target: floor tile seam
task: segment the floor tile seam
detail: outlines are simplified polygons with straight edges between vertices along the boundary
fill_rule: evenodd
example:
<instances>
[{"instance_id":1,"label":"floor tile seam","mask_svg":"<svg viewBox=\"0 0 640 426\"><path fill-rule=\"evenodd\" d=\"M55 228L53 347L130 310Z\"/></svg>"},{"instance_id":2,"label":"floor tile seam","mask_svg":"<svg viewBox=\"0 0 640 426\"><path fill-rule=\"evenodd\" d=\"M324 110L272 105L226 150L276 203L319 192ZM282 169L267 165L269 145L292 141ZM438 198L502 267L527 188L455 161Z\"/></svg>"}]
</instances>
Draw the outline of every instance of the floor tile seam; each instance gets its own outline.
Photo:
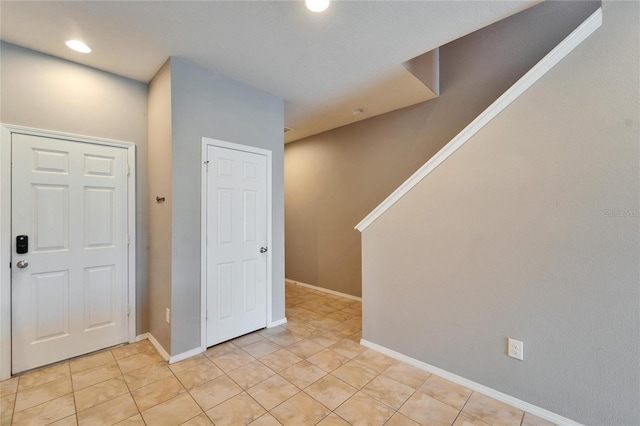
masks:
<instances>
[{"instance_id":1,"label":"floor tile seam","mask_svg":"<svg viewBox=\"0 0 640 426\"><path fill-rule=\"evenodd\" d=\"M522 426L524 421L524 417L526 413L524 410L520 410L523 411L520 423L520 426Z\"/></svg>"},{"instance_id":2,"label":"floor tile seam","mask_svg":"<svg viewBox=\"0 0 640 426\"><path fill-rule=\"evenodd\" d=\"M340 418L342 420L343 420L350 425L354 426L352 425L354 424L350 422L346 419L338 414L336 411L342 404L340 406L336 407L336 409L331 411L331 413L326 416L325 417L325 418L332 414L334 414ZM343 404L351 398L351 397L344 401Z\"/></svg>"},{"instance_id":3,"label":"floor tile seam","mask_svg":"<svg viewBox=\"0 0 640 426\"><path fill-rule=\"evenodd\" d=\"M13 400L11 408L11 422L13 422L13 417L15 414L15 407L17 400L17 393L16 391L15 395L15 399L14 397ZM14 395L14 394L10 394L13 395Z\"/></svg>"},{"instance_id":4,"label":"floor tile seam","mask_svg":"<svg viewBox=\"0 0 640 426\"><path fill-rule=\"evenodd\" d=\"M226 374L224 371L212 362L212 365L216 368L222 372L223 373L213 378L200 383L199 383L190 389L194 389L198 387L206 384ZM190 390L187 386L178 376L178 375L171 370L169 370L178 381L183 387L184 389L188 391ZM187 371L190 369L185 369L187 370L181 370L183 371ZM196 366L192 367L193 368Z\"/></svg>"},{"instance_id":5,"label":"floor tile seam","mask_svg":"<svg viewBox=\"0 0 640 426\"><path fill-rule=\"evenodd\" d=\"M69 394L65 394L33 406L17 412L15 411L15 407L17 400L17 396L14 402L14 406L12 412L12 420L11 424L13 424L15 417L16 414L24 412L31 409L34 409L50 402L58 399L63 398L71 394L74 402L74 413L77 413L76 408L75 401L75 397L72 392ZM59 418L58 420L54 420L54 422L60 420Z\"/></svg>"},{"instance_id":6,"label":"floor tile seam","mask_svg":"<svg viewBox=\"0 0 640 426\"><path fill-rule=\"evenodd\" d=\"M222 366L218 365L214 360L211 360L212 363L227 375L232 372L240 368L241 368L250 363L254 361L251 361L248 363L241 365L230 370L228 372L223 369ZM245 351L242 351L247 355L251 357L256 361L257 359Z\"/></svg>"},{"instance_id":7,"label":"floor tile seam","mask_svg":"<svg viewBox=\"0 0 640 426\"><path fill-rule=\"evenodd\" d=\"M188 419L181 423L179 424L182 425L190 421L203 414L213 423L213 420L208 416L206 412L201 409L201 412L194 416ZM143 418L143 422L146 424L144 425L148 424L146 423Z\"/></svg>"},{"instance_id":8,"label":"floor tile seam","mask_svg":"<svg viewBox=\"0 0 640 426\"><path fill-rule=\"evenodd\" d=\"M366 382L363 386L357 388L358 390L359 391L360 391L370 384L373 380L379 376L381 374L378 374ZM354 387L357 387L353 385L351 385Z\"/></svg>"},{"instance_id":9,"label":"floor tile seam","mask_svg":"<svg viewBox=\"0 0 640 426\"><path fill-rule=\"evenodd\" d=\"M71 362L69 362L70 372L71 375L82 373L86 371L92 370L96 368L101 367L107 364L114 362L117 364L117 360L112 354L113 359L109 361L103 363L78 371L71 371Z\"/></svg>"},{"instance_id":10,"label":"floor tile seam","mask_svg":"<svg viewBox=\"0 0 640 426\"><path fill-rule=\"evenodd\" d=\"M124 375L123 373L122 378L129 392L130 393L145 386L147 385L140 386L135 389L132 389L131 385L129 383L126 379L125 374ZM156 380L149 383L154 383L161 379ZM130 372L126 374L129 374L133 372ZM138 370L133 370L136 371Z\"/></svg>"},{"instance_id":11,"label":"floor tile seam","mask_svg":"<svg viewBox=\"0 0 640 426\"><path fill-rule=\"evenodd\" d=\"M351 424L347 419L345 419L336 412L341 407L349 401L359 393L363 393L366 396L371 398L393 411L393 413L385 422L385 423L399 411L399 409L395 409L392 407L372 396L363 392L362 389L358 389L356 393L353 394L332 411L333 412L344 420L348 423Z\"/></svg>"},{"instance_id":12,"label":"floor tile seam","mask_svg":"<svg viewBox=\"0 0 640 426\"><path fill-rule=\"evenodd\" d=\"M272 343L277 344L282 348L285 349L290 346L301 341L303 339L296 341L283 346L282 344L279 344L273 341L272 342Z\"/></svg>"},{"instance_id":13,"label":"floor tile seam","mask_svg":"<svg viewBox=\"0 0 640 426\"><path fill-rule=\"evenodd\" d=\"M72 387L73 385L71 376L67 376L69 377L62 377L43 383L18 391L16 387L16 392L5 395L0 396L1 397L3 397L13 395L23 394L26 392L32 391L38 388L52 384L52 383L67 379L71 381Z\"/></svg>"},{"instance_id":14,"label":"floor tile seam","mask_svg":"<svg viewBox=\"0 0 640 426\"><path fill-rule=\"evenodd\" d=\"M465 402L461 408L460 409L461 414L463 412L467 415L473 418L488 424L491 425L490 423L475 416L468 412L464 411L464 409L468 403L471 398L472 395L476 393L480 395L484 395L480 393L475 391L471 391Z\"/></svg>"},{"instance_id":15,"label":"floor tile seam","mask_svg":"<svg viewBox=\"0 0 640 426\"><path fill-rule=\"evenodd\" d=\"M76 398L77 398L76 392L73 393L75 409L76 414L81 411L85 411L89 409L99 405L113 400L127 394L127 393L131 395L131 396L135 403L135 400L131 392L127 387L127 391L118 395L113 396L110 398L106 400L86 408L82 410L78 410ZM79 392L83 391L81 390L82 391L77 391ZM89 388L84 388L87 389Z\"/></svg>"},{"instance_id":16,"label":"floor tile seam","mask_svg":"<svg viewBox=\"0 0 640 426\"><path fill-rule=\"evenodd\" d=\"M467 398L466 398L464 403L461 408L459 408L446 401L444 401L441 399L435 396L429 394L423 391L418 388L416 391L421 393L450 407L460 411L461 412L462 412L464 407L465 407L471 396L474 392L472 391ZM466 412L464 413L474 418L478 418L470 414L470 413ZM482 419L477 419L480 420Z\"/></svg>"},{"instance_id":17,"label":"floor tile seam","mask_svg":"<svg viewBox=\"0 0 640 426\"><path fill-rule=\"evenodd\" d=\"M17 413L22 412L27 410L47 403L51 401L56 399L61 398L70 394L74 396L74 409L75 407L75 395L73 389L73 384L71 381L71 391L67 393L58 396L42 402L38 404L16 411L16 408L18 400L18 393L15 394L16 396L13 403L12 411L12 415L15 415ZM40 385L43 386L55 382L53 381ZM38 387L34 387L27 390L36 389ZM62 378L58 380L63 380Z\"/></svg>"},{"instance_id":18,"label":"floor tile seam","mask_svg":"<svg viewBox=\"0 0 640 426\"><path fill-rule=\"evenodd\" d=\"M250 388L258 385L269 379L275 375L279 374L277 373L267 366L265 364L261 363L264 367L268 368L270 371L274 372L274 374L259 382L254 384L246 389L244 389L242 385L235 380L228 374L226 374L229 378L230 379L235 383L245 392ZM238 368L233 370L234 371L235 371L247 365L246 363L244 366ZM255 361L261 362L260 361L256 359Z\"/></svg>"},{"instance_id":19,"label":"floor tile seam","mask_svg":"<svg viewBox=\"0 0 640 426\"><path fill-rule=\"evenodd\" d=\"M213 364L213 362L207 357L203 354L202 354L204 359L200 359L198 362L191 366L187 368L182 369L178 371L174 371L169 364L168 368L177 378L177 374L180 373L188 371L196 368L203 364L209 363ZM213 365L216 367L218 366Z\"/></svg>"},{"instance_id":20,"label":"floor tile seam","mask_svg":"<svg viewBox=\"0 0 640 426\"><path fill-rule=\"evenodd\" d=\"M182 384L178 379L178 381L182 388L182 392L180 392L174 395L169 397L166 399L156 403L152 406L144 410L145 411L146 411L154 407L170 400L185 393L188 393L188 391ZM133 392L129 392L139 412L141 413L142 411L138 402L133 394ZM137 389L138 390L142 389L145 387L150 386L148 385L145 386ZM156 381L150 384L150 385L158 382L161 380ZM164 378L160 380L166 379L167 378ZM114 399L116 398L111 398Z\"/></svg>"},{"instance_id":21,"label":"floor tile seam","mask_svg":"<svg viewBox=\"0 0 640 426\"><path fill-rule=\"evenodd\" d=\"M269 414L278 407L282 405L297 395L301 393L304 393L303 390L298 387L294 385L294 386L297 390L297 392L292 395L279 403L275 406L270 409L268 409L258 402Z\"/></svg>"},{"instance_id":22,"label":"floor tile seam","mask_svg":"<svg viewBox=\"0 0 640 426\"><path fill-rule=\"evenodd\" d=\"M73 379L71 380L73 392L78 392L87 389L96 385L100 384L118 377L122 377L124 381L124 375L120 369L120 375L117 375L100 381L76 390L76 387L73 382ZM126 385L126 381L125 379L125 383Z\"/></svg>"},{"instance_id":23,"label":"floor tile seam","mask_svg":"<svg viewBox=\"0 0 640 426\"><path fill-rule=\"evenodd\" d=\"M415 387L406 383L402 382L399 380L386 374L385 374L391 367L388 368L388 369L384 371L381 375L385 375L385 377L392 379L396 381L412 388L416 391L418 391L427 381L432 375L430 372L427 378L422 381L419 385Z\"/></svg>"},{"instance_id":24,"label":"floor tile seam","mask_svg":"<svg viewBox=\"0 0 640 426\"><path fill-rule=\"evenodd\" d=\"M74 401L74 414L76 415L76 419L80 413L83 413L89 410L111 401L112 401L125 395L128 393L131 398L134 402L135 403L139 414L141 412L137 406L137 404L131 393L129 392L118 395L107 400L101 402L92 406L86 408L82 410L78 410L76 400L76 396L74 391L73 397Z\"/></svg>"},{"instance_id":25,"label":"floor tile seam","mask_svg":"<svg viewBox=\"0 0 640 426\"><path fill-rule=\"evenodd\" d=\"M255 359L259 362L264 366L275 373L275 375L278 375L279 373L280 372L276 371L272 368L264 363L261 359ZM298 361L297 363L293 364L289 367L286 368L290 368L292 366L302 361L302 358L301 361ZM268 356L270 354L268 354L264 356ZM264 379L267 380L269 379ZM272 375L271 377L273 377Z\"/></svg>"},{"instance_id":26,"label":"floor tile seam","mask_svg":"<svg viewBox=\"0 0 640 426\"><path fill-rule=\"evenodd\" d=\"M270 352L264 354L260 356L251 355L258 360L273 353L279 351L277 350L283 349L283 347L272 342L272 344L277 345L278 347L278 349L276 349Z\"/></svg>"},{"instance_id":27,"label":"floor tile seam","mask_svg":"<svg viewBox=\"0 0 640 426\"><path fill-rule=\"evenodd\" d=\"M241 392L237 393L226 399L218 403L211 407L207 408L205 408L191 392L193 390L197 388L193 388L190 390L186 390L189 395L198 406L202 412L207 413L205 412L224 402L241 393Z\"/></svg>"},{"instance_id":28,"label":"floor tile seam","mask_svg":"<svg viewBox=\"0 0 640 426\"><path fill-rule=\"evenodd\" d=\"M181 393L170 398L164 401L150 407L143 411L140 410L135 400L132 395L137 410L146 426L147 422L144 418L144 414L157 407L174 399L187 394L196 404L200 410L200 411L197 415L193 416L196 417L203 413L207 414L204 409L199 405L193 396L186 392ZM191 420L189 419L181 423L181 424ZM129 416L131 417L135 416L135 413L133 416Z\"/></svg>"},{"instance_id":29,"label":"floor tile seam","mask_svg":"<svg viewBox=\"0 0 640 426\"><path fill-rule=\"evenodd\" d=\"M397 409L389 406L388 404L383 401L382 401L377 397L366 392L363 390L369 385L366 385L359 391L370 397L390 408L396 411L396 412L400 410L413 396L417 391L418 390L414 390L400 405ZM376 379L375 378L370 381L371 384L371 382Z\"/></svg>"},{"instance_id":30,"label":"floor tile seam","mask_svg":"<svg viewBox=\"0 0 640 426\"><path fill-rule=\"evenodd\" d=\"M238 394L234 395L233 399L234 398L243 393L247 395L246 396L250 398L257 404L266 412L262 413L259 417L267 413L269 413L269 410L265 407L250 394L249 395L248 389L244 390ZM210 419L215 425L215 422L210 418ZM219 403L218 406L220 405ZM228 401L227 399L228 402L231 398Z\"/></svg>"},{"instance_id":31,"label":"floor tile seam","mask_svg":"<svg viewBox=\"0 0 640 426\"><path fill-rule=\"evenodd\" d=\"M399 413L404 416L417 423L421 423L416 419L412 418L410 415L402 413L400 410L405 406L408 402L418 391L418 389L416 389L400 406L395 412ZM456 415L456 419L462 411L463 410L459 410L458 414ZM455 422L455 418L454 420L451 424L452 426Z\"/></svg>"},{"instance_id":32,"label":"floor tile seam","mask_svg":"<svg viewBox=\"0 0 640 426\"><path fill-rule=\"evenodd\" d=\"M15 393L17 394L18 393L27 391L44 385L48 384L57 380L60 380L67 377L58 377L60 378L55 379L32 386L30 386L25 389L20 390L20 380L19 382ZM71 378L71 372L70 374L69 372L68 377ZM23 376L18 376L21 378L26 376L27 375ZM26 373L29 374L31 373Z\"/></svg>"},{"instance_id":33,"label":"floor tile seam","mask_svg":"<svg viewBox=\"0 0 640 426\"><path fill-rule=\"evenodd\" d=\"M193 388L191 390L187 390L187 392L192 399L193 399L203 412L205 412L219 405L244 392L246 393L245 389L226 373L224 375L236 385L240 388L240 391L225 399L219 402L213 406L206 409L198 402L194 395L191 394L191 391L199 387L204 385L204 383ZM207 383L220 378L224 376L218 376L217 378L213 379Z\"/></svg>"},{"instance_id":34,"label":"floor tile seam","mask_svg":"<svg viewBox=\"0 0 640 426\"><path fill-rule=\"evenodd\" d=\"M155 347L150 347L138 352L134 353L125 357L117 358L114 355L114 361L119 364L120 361L123 361L130 358L144 354L149 354L149 353L157 355L161 357L162 358L158 351L157 351Z\"/></svg>"},{"instance_id":35,"label":"floor tile seam","mask_svg":"<svg viewBox=\"0 0 640 426\"><path fill-rule=\"evenodd\" d=\"M305 394L307 396L311 398L316 402L321 405L330 412L334 411L332 410L324 404L318 400L310 394L306 392L305 391L305 390L300 391ZM347 400L349 399L348 397ZM328 414L327 415L328 417Z\"/></svg>"},{"instance_id":36,"label":"floor tile seam","mask_svg":"<svg viewBox=\"0 0 640 426\"><path fill-rule=\"evenodd\" d=\"M464 411L460 410L451 424L452 425L454 425L460 416L463 412Z\"/></svg>"}]
</instances>

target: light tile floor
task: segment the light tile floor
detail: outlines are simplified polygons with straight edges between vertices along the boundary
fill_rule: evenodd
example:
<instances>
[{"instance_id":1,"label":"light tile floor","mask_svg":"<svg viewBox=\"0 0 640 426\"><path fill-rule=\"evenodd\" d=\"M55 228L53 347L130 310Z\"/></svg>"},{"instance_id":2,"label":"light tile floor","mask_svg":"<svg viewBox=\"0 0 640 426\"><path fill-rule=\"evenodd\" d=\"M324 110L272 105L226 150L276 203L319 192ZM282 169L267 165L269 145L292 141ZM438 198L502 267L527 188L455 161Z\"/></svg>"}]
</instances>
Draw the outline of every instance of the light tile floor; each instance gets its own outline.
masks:
<instances>
[{"instance_id":1,"label":"light tile floor","mask_svg":"<svg viewBox=\"0 0 640 426\"><path fill-rule=\"evenodd\" d=\"M319 292L292 284L286 284L286 325L258 331L211 348L205 353L172 365L163 361L147 340L89 355L4 381L0 383L0 425L6 425L198 425L383 425L549 425L544 420L359 345L361 334L361 306L359 302Z\"/></svg>"}]
</instances>

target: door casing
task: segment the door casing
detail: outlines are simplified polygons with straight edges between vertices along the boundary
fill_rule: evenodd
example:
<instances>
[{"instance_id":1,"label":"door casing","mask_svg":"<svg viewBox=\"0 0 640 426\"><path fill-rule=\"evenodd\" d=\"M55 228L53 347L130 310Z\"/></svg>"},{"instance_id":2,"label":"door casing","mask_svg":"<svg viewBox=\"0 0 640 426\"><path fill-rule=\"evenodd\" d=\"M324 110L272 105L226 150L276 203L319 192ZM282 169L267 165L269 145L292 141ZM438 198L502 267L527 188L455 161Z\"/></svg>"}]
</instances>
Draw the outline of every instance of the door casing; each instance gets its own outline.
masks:
<instances>
[{"instance_id":1,"label":"door casing","mask_svg":"<svg viewBox=\"0 0 640 426\"><path fill-rule=\"evenodd\" d=\"M11 249L11 142L13 132L17 133L43 137L62 139L77 142L119 147L127 149L127 157L129 168L129 174L127 184L127 225L130 242L128 250L128 303L129 307L128 340L131 343L136 341L136 287L135 283L136 267L136 236L135 147L134 143L65 133L6 124L0 124L0 236L0 302L0 380L8 379L11 375L11 273L10 264L12 256Z\"/></svg>"},{"instance_id":2,"label":"door casing","mask_svg":"<svg viewBox=\"0 0 640 426\"><path fill-rule=\"evenodd\" d=\"M206 244L207 224L207 174L206 170L207 166L207 147L212 146L257 154L266 155L267 193L267 246L269 250L267 254L266 301L266 321L267 327L273 326L272 321L272 228L272 152L265 149L203 137L202 139L201 162L202 169L201 178L201 349L203 353L207 348L207 326L206 322L207 302L207 248Z\"/></svg>"}]
</instances>

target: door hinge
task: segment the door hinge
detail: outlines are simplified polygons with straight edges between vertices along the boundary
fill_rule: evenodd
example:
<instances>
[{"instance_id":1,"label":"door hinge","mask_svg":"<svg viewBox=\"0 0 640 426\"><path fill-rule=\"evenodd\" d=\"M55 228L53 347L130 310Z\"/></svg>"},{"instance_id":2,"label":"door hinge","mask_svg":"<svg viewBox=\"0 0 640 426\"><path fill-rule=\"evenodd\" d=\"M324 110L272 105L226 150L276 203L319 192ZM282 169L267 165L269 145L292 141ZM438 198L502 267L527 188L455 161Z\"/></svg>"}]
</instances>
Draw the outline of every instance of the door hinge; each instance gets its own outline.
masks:
<instances>
[{"instance_id":1,"label":"door hinge","mask_svg":"<svg viewBox=\"0 0 640 426\"><path fill-rule=\"evenodd\" d=\"M130 305L127 305L127 315L129 318L130 314Z\"/></svg>"},{"instance_id":2,"label":"door hinge","mask_svg":"<svg viewBox=\"0 0 640 426\"><path fill-rule=\"evenodd\" d=\"M131 240L130 235L127 235L127 245L130 245Z\"/></svg>"},{"instance_id":3,"label":"door hinge","mask_svg":"<svg viewBox=\"0 0 640 426\"><path fill-rule=\"evenodd\" d=\"M127 165L127 176L130 176L131 172L131 166L129 165Z\"/></svg>"},{"instance_id":4,"label":"door hinge","mask_svg":"<svg viewBox=\"0 0 640 426\"><path fill-rule=\"evenodd\" d=\"M209 171L209 160L205 161L204 160L204 164L207 172Z\"/></svg>"}]
</instances>

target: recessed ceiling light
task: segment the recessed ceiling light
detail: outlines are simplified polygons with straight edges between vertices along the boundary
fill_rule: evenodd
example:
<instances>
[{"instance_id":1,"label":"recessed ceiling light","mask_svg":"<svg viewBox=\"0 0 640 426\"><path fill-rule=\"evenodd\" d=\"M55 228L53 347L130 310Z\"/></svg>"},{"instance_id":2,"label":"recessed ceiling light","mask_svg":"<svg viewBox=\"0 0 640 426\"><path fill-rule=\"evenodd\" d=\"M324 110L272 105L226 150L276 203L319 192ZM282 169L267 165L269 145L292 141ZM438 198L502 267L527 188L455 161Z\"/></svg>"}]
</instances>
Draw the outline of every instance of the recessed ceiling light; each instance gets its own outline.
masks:
<instances>
[{"instance_id":1,"label":"recessed ceiling light","mask_svg":"<svg viewBox=\"0 0 640 426\"><path fill-rule=\"evenodd\" d=\"M355 109L352 112L353 115L356 116L360 115L364 112L363 109L359 108Z\"/></svg>"},{"instance_id":2,"label":"recessed ceiling light","mask_svg":"<svg viewBox=\"0 0 640 426\"><path fill-rule=\"evenodd\" d=\"M70 49L82 53L90 53L91 49L86 44L81 41L77 40L70 40L65 43Z\"/></svg>"},{"instance_id":3,"label":"recessed ceiling light","mask_svg":"<svg viewBox=\"0 0 640 426\"><path fill-rule=\"evenodd\" d=\"M330 0L305 0L306 7L310 10L314 12L321 12L325 11L328 7L330 2Z\"/></svg>"}]
</instances>

